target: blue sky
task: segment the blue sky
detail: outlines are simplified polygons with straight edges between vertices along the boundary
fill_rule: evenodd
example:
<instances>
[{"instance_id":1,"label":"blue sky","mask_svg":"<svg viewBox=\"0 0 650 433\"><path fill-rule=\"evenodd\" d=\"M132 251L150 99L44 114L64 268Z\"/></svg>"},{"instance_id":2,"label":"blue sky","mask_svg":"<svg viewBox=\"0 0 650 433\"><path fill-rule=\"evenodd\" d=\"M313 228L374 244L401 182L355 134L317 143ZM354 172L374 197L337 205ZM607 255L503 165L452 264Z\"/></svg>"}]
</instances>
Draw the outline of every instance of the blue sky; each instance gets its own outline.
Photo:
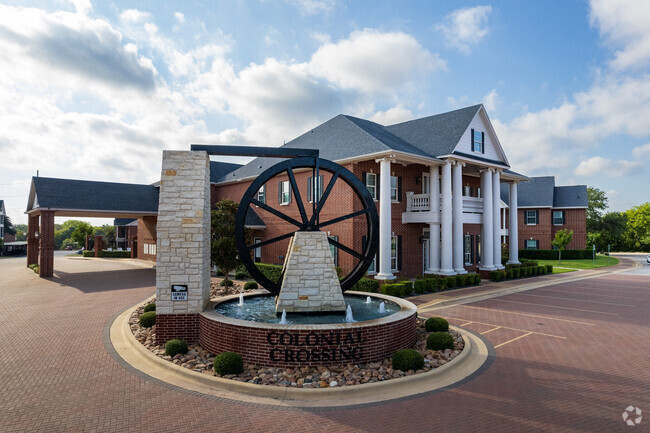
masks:
<instances>
[{"instance_id":1,"label":"blue sky","mask_svg":"<svg viewBox=\"0 0 650 433\"><path fill-rule=\"evenodd\" d=\"M158 180L162 149L186 149L191 142L277 146L342 112L387 124L443 112L480 102L485 105L514 170L530 176L555 174L558 184L587 184L607 191L612 210L621 210L649 201L650 119L650 2L639 0L494 1L490 2L444 1L242 0L200 2L146 1L112 2L66 1L0 3L0 146L1 153L0 193L14 222L22 222L30 178L40 169L41 176L148 183Z\"/></svg>"}]
</instances>

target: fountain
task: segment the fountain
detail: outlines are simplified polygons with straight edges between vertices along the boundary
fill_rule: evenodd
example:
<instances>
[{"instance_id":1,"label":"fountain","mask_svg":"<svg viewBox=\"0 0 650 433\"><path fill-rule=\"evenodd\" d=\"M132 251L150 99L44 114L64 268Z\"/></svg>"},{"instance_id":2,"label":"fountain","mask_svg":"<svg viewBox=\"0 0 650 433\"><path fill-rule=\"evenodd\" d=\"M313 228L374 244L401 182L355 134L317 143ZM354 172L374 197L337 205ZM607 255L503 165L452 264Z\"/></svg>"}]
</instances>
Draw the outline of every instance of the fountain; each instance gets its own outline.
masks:
<instances>
[{"instance_id":1,"label":"fountain","mask_svg":"<svg viewBox=\"0 0 650 433\"><path fill-rule=\"evenodd\" d=\"M284 325L288 324L286 316L286 311L287 310L283 309L281 319L279 322L279 324Z\"/></svg>"},{"instance_id":2,"label":"fountain","mask_svg":"<svg viewBox=\"0 0 650 433\"><path fill-rule=\"evenodd\" d=\"M348 304L346 312L346 317L345 319L346 323L351 323L355 322L352 311L351 306Z\"/></svg>"},{"instance_id":3,"label":"fountain","mask_svg":"<svg viewBox=\"0 0 650 433\"><path fill-rule=\"evenodd\" d=\"M238 304L241 308L244 304L244 298L243 293L240 293L239 296L239 304Z\"/></svg>"},{"instance_id":4,"label":"fountain","mask_svg":"<svg viewBox=\"0 0 650 433\"><path fill-rule=\"evenodd\" d=\"M371 298L369 295L366 299L366 303L369 303L367 304L371 303Z\"/></svg>"},{"instance_id":5,"label":"fountain","mask_svg":"<svg viewBox=\"0 0 650 433\"><path fill-rule=\"evenodd\" d=\"M379 311L380 315L381 313L385 313L386 309L385 308L385 301L382 301L379 306Z\"/></svg>"}]
</instances>

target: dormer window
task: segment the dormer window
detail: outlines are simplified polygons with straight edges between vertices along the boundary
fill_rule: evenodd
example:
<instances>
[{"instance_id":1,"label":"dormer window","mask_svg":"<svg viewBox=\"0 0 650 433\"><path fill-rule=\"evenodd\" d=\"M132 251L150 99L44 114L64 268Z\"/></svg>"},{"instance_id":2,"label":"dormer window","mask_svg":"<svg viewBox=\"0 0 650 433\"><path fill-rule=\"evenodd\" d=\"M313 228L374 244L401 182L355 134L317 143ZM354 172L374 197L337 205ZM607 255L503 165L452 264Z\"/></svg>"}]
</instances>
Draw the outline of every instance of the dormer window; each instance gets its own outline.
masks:
<instances>
[{"instance_id":1,"label":"dormer window","mask_svg":"<svg viewBox=\"0 0 650 433\"><path fill-rule=\"evenodd\" d=\"M479 153L483 153L484 145L484 133L480 131L472 130L473 137L472 144L472 151Z\"/></svg>"}]
</instances>

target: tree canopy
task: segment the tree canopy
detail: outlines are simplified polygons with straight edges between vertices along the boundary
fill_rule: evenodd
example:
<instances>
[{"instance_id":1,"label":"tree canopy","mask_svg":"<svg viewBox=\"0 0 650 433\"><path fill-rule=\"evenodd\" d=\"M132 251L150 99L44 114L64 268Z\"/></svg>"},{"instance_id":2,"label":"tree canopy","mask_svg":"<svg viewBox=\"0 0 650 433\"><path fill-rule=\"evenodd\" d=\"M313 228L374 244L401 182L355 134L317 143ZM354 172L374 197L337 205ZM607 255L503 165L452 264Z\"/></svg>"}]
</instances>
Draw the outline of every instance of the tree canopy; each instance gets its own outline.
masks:
<instances>
[{"instance_id":1,"label":"tree canopy","mask_svg":"<svg viewBox=\"0 0 650 433\"><path fill-rule=\"evenodd\" d=\"M217 203L211 213L211 256L212 262L218 266L225 276L226 281L229 273L242 263L239 261L235 240L235 223L238 204L231 199L226 199ZM247 231L247 239L251 236Z\"/></svg>"},{"instance_id":2,"label":"tree canopy","mask_svg":"<svg viewBox=\"0 0 650 433\"><path fill-rule=\"evenodd\" d=\"M571 241L573 236L573 230L568 231L567 229L563 229L556 232L555 236L551 243L554 247L558 249L559 260L561 263L561 253Z\"/></svg>"},{"instance_id":3,"label":"tree canopy","mask_svg":"<svg viewBox=\"0 0 650 433\"><path fill-rule=\"evenodd\" d=\"M588 206L586 212L586 223L587 231L590 232L595 231L600 229L600 225L604 211L608 208L608 199L605 192L595 187L588 187L587 190Z\"/></svg>"}]
</instances>

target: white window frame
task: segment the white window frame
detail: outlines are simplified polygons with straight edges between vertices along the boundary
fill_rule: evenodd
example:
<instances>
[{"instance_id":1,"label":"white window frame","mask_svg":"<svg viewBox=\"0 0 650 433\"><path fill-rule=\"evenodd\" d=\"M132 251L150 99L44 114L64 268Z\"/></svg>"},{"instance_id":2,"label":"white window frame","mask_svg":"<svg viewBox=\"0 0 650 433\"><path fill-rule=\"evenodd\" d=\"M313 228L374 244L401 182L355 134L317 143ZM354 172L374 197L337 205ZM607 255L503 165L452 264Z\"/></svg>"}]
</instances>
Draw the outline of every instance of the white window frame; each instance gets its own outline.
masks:
<instances>
[{"instance_id":1,"label":"white window frame","mask_svg":"<svg viewBox=\"0 0 650 433\"><path fill-rule=\"evenodd\" d=\"M366 187L374 200L377 200L377 194L376 196L377 186L377 175L374 173L366 173ZM373 185L369 185L369 181L372 176L373 181Z\"/></svg>"},{"instance_id":2,"label":"white window frame","mask_svg":"<svg viewBox=\"0 0 650 433\"><path fill-rule=\"evenodd\" d=\"M526 210L525 213L526 211L525 217L526 225L538 225L537 216L537 211L533 210ZM533 223L529 222L531 218L531 216L534 221Z\"/></svg>"},{"instance_id":3,"label":"white window frame","mask_svg":"<svg viewBox=\"0 0 650 433\"><path fill-rule=\"evenodd\" d=\"M368 275L374 275L377 273L376 270L376 256L375 256L372 261L366 273Z\"/></svg>"},{"instance_id":4,"label":"white window frame","mask_svg":"<svg viewBox=\"0 0 650 433\"><path fill-rule=\"evenodd\" d=\"M429 188L430 186L430 178L429 173L423 173L422 176L422 194L430 194Z\"/></svg>"},{"instance_id":5,"label":"white window frame","mask_svg":"<svg viewBox=\"0 0 650 433\"><path fill-rule=\"evenodd\" d=\"M258 191L257 194L257 200L261 202L261 203L265 203L265 196L266 198L265 190L265 186L267 185L262 185Z\"/></svg>"},{"instance_id":6,"label":"white window frame","mask_svg":"<svg viewBox=\"0 0 650 433\"><path fill-rule=\"evenodd\" d=\"M321 199L323 192L323 187L324 179L323 175L319 175L317 185L314 185L313 178L312 176L308 177L309 201L307 202L312 203L313 201L313 197L317 194L317 201Z\"/></svg>"},{"instance_id":7,"label":"white window frame","mask_svg":"<svg viewBox=\"0 0 650 433\"><path fill-rule=\"evenodd\" d=\"M260 263L261 261L261 247L258 247L254 249L254 262L256 263ZM261 238L257 237L255 237L254 240L254 244L260 243L262 240Z\"/></svg>"},{"instance_id":8,"label":"white window frame","mask_svg":"<svg viewBox=\"0 0 650 433\"><path fill-rule=\"evenodd\" d=\"M464 235L464 243L463 241L464 249L463 247L464 261L465 265L472 265L471 250L471 235Z\"/></svg>"},{"instance_id":9,"label":"white window frame","mask_svg":"<svg viewBox=\"0 0 650 433\"><path fill-rule=\"evenodd\" d=\"M391 272L397 272L398 270L398 236L391 236Z\"/></svg>"},{"instance_id":10,"label":"white window frame","mask_svg":"<svg viewBox=\"0 0 650 433\"><path fill-rule=\"evenodd\" d=\"M290 183L287 179L287 181L282 181L281 184L281 200L280 205L288 205L290 202L291 193L290 188ZM286 198L285 196L286 193Z\"/></svg>"},{"instance_id":11,"label":"white window frame","mask_svg":"<svg viewBox=\"0 0 650 433\"><path fill-rule=\"evenodd\" d=\"M332 256L333 260L335 266L338 266L338 248L330 244L330 251L332 252ZM338 241L338 236L336 235L332 235L327 237L330 238L334 240L334 241Z\"/></svg>"},{"instance_id":12,"label":"white window frame","mask_svg":"<svg viewBox=\"0 0 650 433\"><path fill-rule=\"evenodd\" d=\"M524 248L528 250L530 249L537 249L537 241L535 240L526 240L526 248ZM530 246L529 248L529 243L532 243L532 248Z\"/></svg>"},{"instance_id":13,"label":"white window frame","mask_svg":"<svg viewBox=\"0 0 650 433\"><path fill-rule=\"evenodd\" d=\"M552 211L553 225L556 226L560 226L565 224L563 224L564 218L564 211L560 211ZM560 214L560 222L558 223L556 223L556 218L555 214L558 213Z\"/></svg>"},{"instance_id":14,"label":"white window frame","mask_svg":"<svg viewBox=\"0 0 650 433\"><path fill-rule=\"evenodd\" d=\"M397 176L391 176L390 179L390 194L391 202L395 203L399 202L398 198L399 188L399 180ZM393 186L393 178L395 181L395 186ZM394 196L393 194L394 191Z\"/></svg>"},{"instance_id":15,"label":"white window frame","mask_svg":"<svg viewBox=\"0 0 650 433\"><path fill-rule=\"evenodd\" d=\"M144 243L143 248L143 253L149 255L156 255L156 244L146 243Z\"/></svg>"},{"instance_id":16,"label":"white window frame","mask_svg":"<svg viewBox=\"0 0 650 433\"><path fill-rule=\"evenodd\" d=\"M474 135L472 138L472 151L478 153L483 153L484 140L483 139L483 133L480 131L474 130ZM477 138L477 133L480 138L478 141ZM478 144L478 150L476 149Z\"/></svg>"}]
</instances>

